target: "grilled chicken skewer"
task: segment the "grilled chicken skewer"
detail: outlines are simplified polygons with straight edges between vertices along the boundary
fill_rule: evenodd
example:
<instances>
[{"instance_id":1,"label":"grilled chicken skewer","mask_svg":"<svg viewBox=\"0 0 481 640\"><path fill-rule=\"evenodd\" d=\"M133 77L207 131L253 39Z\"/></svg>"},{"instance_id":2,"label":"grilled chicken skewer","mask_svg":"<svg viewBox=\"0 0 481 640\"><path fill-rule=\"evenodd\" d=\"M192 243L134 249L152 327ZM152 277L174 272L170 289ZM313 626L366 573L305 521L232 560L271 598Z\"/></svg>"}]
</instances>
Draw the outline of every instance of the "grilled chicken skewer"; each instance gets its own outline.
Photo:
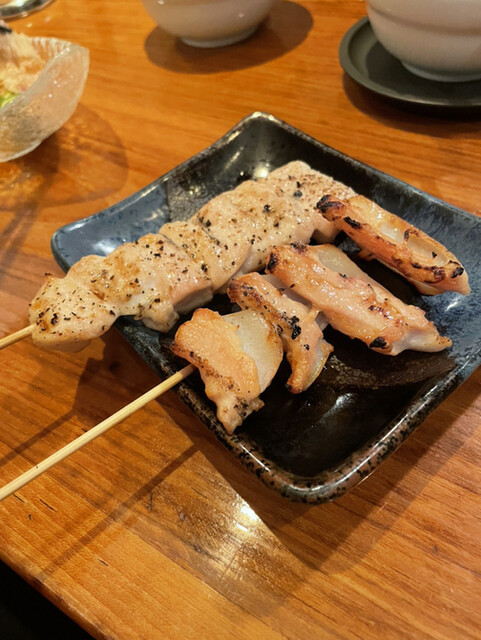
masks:
<instances>
[{"instance_id":1,"label":"grilled chicken skewer","mask_svg":"<svg viewBox=\"0 0 481 640\"><path fill-rule=\"evenodd\" d=\"M32 334L34 342L43 347L77 352L88 344L89 340L104 334L119 316L132 315L149 327L162 332L168 331L182 314L207 303L215 292L223 292L233 276L262 268L273 245L294 241L308 242L313 234L332 239L337 232L335 225L325 220L318 205L327 181L332 188L332 181L302 163L291 163L298 174L293 172L288 164L269 178L241 183L236 189L219 195L208 203L189 221L169 223L163 226L157 234L148 234L139 240L120 246L106 257L86 256L73 266L64 278L48 278L30 305L30 322L35 325ZM349 195L351 190L339 184L338 191Z\"/></svg>"},{"instance_id":2,"label":"grilled chicken skewer","mask_svg":"<svg viewBox=\"0 0 481 640\"><path fill-rule=\"evenodd\" d=\"M296 292L323 312L332 327L351 337L360 339L371 349L387 355L396 355L407 349L431 352L440 351L452 345L450 338L440 336L434 324L426 319L424 312L417 307L405 304L366 274L340 250L332 245L310 246L298 244L276 248L272 251L266 270L277 277L288 287L293 287Z\"/></svg>"},{"instance_id":3,"label":"grilled chicken skewer","mask_svg":"<svg viewBox=\"0 0 481 640\"><path fill-rule=\"evenodd\" d=\"M167 331L180 315L211 299L214 292L228 289L229 297L245 310L223 317L207 309L198 309L190 320L179 328L171 349L192 364L0 489L0 501L188 376L197 365L206 387L206 393L217 405L218 417L230 434L249 414L263 406L259 397L275 376L285 350L293 372L287 384L292 392L301 392L315 380L332 349L321 333L327 321L348 335L362 339L371 349L393 356L405 349L438 351L452 344L448 338L441 337L419 308L404 304L363 272L339 250L331 245L308 247L301 243L269 250L272 245L294 240L306 242L312 237L331 242L343 224L333 213L346 205L334 206L332 196L356 205L353 191L311 170L305 163L296 162L274 171L264 181L246 183L205 206L190 222L166 224L159 234L149 234L138 241L124 245L105 258L90 255L75 264L64 279L49 278L32 303L30 314L32 325L0 341L0 349L30 333L41 346L77 350L108 329L119 315L132 315L156 330ZM466 276L456 270L450 274L462 294L470 291ZM270 253L267 269L275 278L246 272L260 268ZM321 212L332 214L332 221L319 217Z\"/></svg>"},{"instance_id":4,"label":"grilled chicken skewer","mask_svg":"<svg viewBox=\"0 0 481 640\"><path fill-rule=\"evenodd\" d=\"M360 258L369 259L375 258L410 281L421 293L429 295L439 294L448 291L454 291L467 295L470 291L467 273L456 257L441 244L422 231L395 215L383 209L373 202L361 196L357 196L342 202L326 194L322 200L320 207L326 218L353 239L361 248Z\"/></svg>"}]
</instances>

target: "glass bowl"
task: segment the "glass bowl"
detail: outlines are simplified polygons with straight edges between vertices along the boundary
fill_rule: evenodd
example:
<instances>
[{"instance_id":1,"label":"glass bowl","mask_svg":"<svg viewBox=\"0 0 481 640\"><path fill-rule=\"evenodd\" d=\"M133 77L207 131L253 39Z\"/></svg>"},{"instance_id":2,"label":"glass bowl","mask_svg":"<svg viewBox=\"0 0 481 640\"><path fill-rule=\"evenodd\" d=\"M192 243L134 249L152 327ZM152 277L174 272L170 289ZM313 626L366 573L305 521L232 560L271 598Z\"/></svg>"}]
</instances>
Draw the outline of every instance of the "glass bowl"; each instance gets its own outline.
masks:
<instances>
[{"instance_id":1,"label":"glass bowl","mask_svg":"<svg viewBox=\"0 0 481 640\"><path fill-rule=\"evenodd\" d=\"M0 109L0 163L17 158L30 152L65 123L74 112L83 91L89 69L89 53L87 48L55 38L32 38L32 44L39 54L46 62L45 67L32 85L12 101Z\"/></svg>"}]
</instances>

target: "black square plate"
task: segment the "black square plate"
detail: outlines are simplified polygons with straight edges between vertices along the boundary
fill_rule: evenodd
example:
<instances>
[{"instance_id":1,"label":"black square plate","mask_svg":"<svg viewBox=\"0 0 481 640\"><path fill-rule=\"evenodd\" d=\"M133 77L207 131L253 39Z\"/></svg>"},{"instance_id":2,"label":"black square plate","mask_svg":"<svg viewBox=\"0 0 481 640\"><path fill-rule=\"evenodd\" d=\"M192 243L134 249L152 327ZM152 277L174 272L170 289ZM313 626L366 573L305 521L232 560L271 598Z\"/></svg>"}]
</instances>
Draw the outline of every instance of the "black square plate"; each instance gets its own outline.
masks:
<instances>
[{"instance_id":1,"label":"black square plate","mask_svg":"<svg viewBox=\"0 0 481 640\"><path fill-rule=\"evenodd\" d=\"M452 349L438 354L405 352L394 358L371 352L363 344L328 329L325 336L336 348L319 378L306 392L295 397L285 390L288 368L283 364L273 383L263 395L265 407L247 420L233 435L228 435L216 418L214 405L206 398L197 372L176 388L178 393L216 437L252 472L288 498L314 503L335 499L366 477L398 446L445 397L475 370L480 360L481 316L480 293L481 220L326 146L266 113L254 113L239 123L214 144L127 199L99 213L59 229L52 238L52 251L64 270L89 253L105 255L120 244L158 230L167 220L188 219L209 199L249 178L256 178L292 160L301 159L404 218L446 245L467 268L473 291L468 297L454 293L424 298L398 276L374 263L362 267L406 302L421 306L440 331L454 340ZM175 330L162 336L125 317L115 324L141 356L164 378L183 364L167 348ZM210 307L229 313L234 309L225 297L217 296ZM339 238L340 246L349 252L355 248L346 238Z\"/></svg>"}]
</instances>

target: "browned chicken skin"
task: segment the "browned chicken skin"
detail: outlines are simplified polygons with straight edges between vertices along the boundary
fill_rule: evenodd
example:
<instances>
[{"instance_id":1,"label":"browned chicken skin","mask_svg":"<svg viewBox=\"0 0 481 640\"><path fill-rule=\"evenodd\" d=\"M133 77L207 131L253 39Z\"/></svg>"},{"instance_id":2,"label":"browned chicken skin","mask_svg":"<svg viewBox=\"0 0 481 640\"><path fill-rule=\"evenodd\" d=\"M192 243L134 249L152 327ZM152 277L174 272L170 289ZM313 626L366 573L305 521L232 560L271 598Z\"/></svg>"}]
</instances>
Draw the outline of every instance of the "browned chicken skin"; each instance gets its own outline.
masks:
<instances>
[{"instance_id":1,"label":"browned chicken skin","mask_svg":"<svg viewBox=\"0 0 481 640\"><path fill-rule=\"evenodd\" d=\"M281 279L285 285L293 287L296 292L322 311L333 327L351 337L360 339L371 349L387 355L396 355L406 349L425 351L440 351L452 345L450 339L440 336L433 323L427 320L423 311L417 307L405 304L359 269L344 253L332 245L309 246L299 244L273 248L266 270Z\"/></svg>"},{"instance_id":2,"label":"browned chicken skin","mask_svg":"<svg viewBox=\"0 0 481 640\"><path fill-rule=\"evenodd\" d=\"M343 202L326 194L323 199L321 208L325 217L352 238L362 249L360 256L366 259L376 258L384 264L405 277L424 294L433 295L449 291L454 291L464 294L469 294L470 290L467 273L456 257L441 244L422 231L360 195Z\"/></svg>"}]
</instances>

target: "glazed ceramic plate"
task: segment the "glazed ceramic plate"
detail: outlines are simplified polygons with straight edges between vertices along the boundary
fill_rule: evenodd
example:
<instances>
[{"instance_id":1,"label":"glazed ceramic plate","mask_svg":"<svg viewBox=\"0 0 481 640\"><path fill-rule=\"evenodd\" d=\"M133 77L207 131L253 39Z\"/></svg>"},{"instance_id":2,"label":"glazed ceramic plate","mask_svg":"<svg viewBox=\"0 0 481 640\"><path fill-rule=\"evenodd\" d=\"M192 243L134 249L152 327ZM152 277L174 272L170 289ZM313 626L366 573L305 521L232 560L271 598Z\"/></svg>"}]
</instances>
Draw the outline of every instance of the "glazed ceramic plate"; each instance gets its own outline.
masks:
<instances>
[{"instance_id":1,"label":"glazed ceramic plate","mask_svg":"<svg viewBox=\"0 0 481 640\"><path fill-rule=\"evenodd\" d=\"M180 396L235 457L265 483L291 499L312 502L332 500L357 484L387 458L438 404L476 368L480 360L481 316L480 299L481 220L438 200L330 148L269 115L256 112L239 123L216 143L127 199L99 213L57 230L52 240L53 253L64 270L88 253L106 254L122 243L155 231L168 220L187 219L211 198L247 179L265 175L269 171L292 160L301 159L412 222L449 247L465 265L471 278L473 292L467 298L454 293L424 299L402 279L374 262L364 268L404 300L421 306L442 332L453 339L453 349L436 355L406 352L394 358L371 352L365 345L328 329L325 336L336 348L319 378L305 393L294 396L284 388L289 372L285 363L264 395L265 407L247 419L234 435L227 435L216 418L214 405L207 400L197 372L176 388ZM170 353L169 347L174 331L167 335L158 334L129 319L119 319L116 326L160 376L166 377L185 364ZM211 306L225 313L234 309L225 296L217 296ZM346 238L339 238L340 246L350 253L354 248Z\"/></svg>"},{"instance_id":2,"label":"glazed ceramic plate","mask_svg":"<svg viewBox=\"0 0 481 640\"><path fill-rule=\"evenodd\" d=\"M364 17L347 32L341 42L339 50L339 58L344 71L359 84L378 94L391 99L420 106L427 106L470 109L481 107L481 80L458 83L441 82L424 79L411 73L378 42L368 19Z\"/></svg>"}]
</instances>

